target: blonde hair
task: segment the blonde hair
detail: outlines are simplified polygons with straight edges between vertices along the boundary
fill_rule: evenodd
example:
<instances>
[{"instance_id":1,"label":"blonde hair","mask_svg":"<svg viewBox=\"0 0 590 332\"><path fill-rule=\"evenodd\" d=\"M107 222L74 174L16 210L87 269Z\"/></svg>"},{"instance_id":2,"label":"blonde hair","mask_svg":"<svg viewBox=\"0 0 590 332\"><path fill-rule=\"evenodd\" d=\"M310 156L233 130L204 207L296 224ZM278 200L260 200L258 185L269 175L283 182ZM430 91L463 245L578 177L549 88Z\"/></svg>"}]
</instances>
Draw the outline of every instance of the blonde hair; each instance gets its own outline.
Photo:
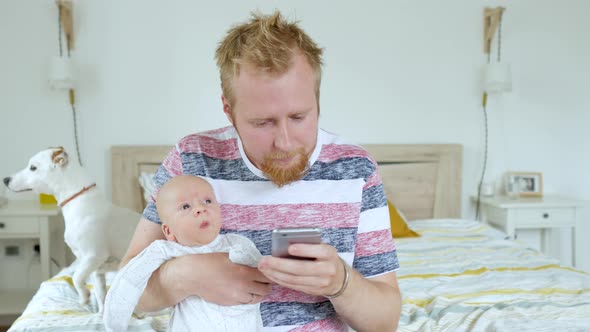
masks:
<instances>
[{"instance_id":1,"label":"blonde hair","mask_svg":"<svg viewBox=\"0 0 590 332\"><path fill-rule=\"evenodd\" d=\"M262 71L272 75L278 75L287 71L291 66L294 55L299 51L303 54L315 73L315 92L317 101L319 104L319 89L321 81L322 49L294 22L289 22L284 19L278 10L271 15L264 15L260 13L253 12L250 21L235 26L230 29L225 37L219 44L215 56L220 72L222 93L233 107L235 100L231 85L234 76L239 75L240 65L249 64Z\"/></svg>"}]
</instances>

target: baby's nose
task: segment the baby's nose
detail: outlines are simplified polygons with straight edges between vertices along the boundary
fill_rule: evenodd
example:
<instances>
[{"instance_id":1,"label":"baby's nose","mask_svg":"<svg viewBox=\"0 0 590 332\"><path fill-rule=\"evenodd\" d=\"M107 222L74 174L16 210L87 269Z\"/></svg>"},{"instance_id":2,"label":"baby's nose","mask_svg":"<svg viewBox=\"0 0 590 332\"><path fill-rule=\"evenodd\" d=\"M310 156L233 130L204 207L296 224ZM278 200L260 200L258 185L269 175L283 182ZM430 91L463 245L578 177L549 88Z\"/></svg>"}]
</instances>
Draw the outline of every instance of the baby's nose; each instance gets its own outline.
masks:
<instances>
[{"instance_id":1,"label":"baby's nose","mask_svg":"<svg viewBox=\"0 0 590 332\"><path fill-rule=\"evenodd\" d=\"M199 216L200 214L205 212L207 210L203 207L196 207L193 211L193 212L195 216Z\"/></svg>"}]
</instances>

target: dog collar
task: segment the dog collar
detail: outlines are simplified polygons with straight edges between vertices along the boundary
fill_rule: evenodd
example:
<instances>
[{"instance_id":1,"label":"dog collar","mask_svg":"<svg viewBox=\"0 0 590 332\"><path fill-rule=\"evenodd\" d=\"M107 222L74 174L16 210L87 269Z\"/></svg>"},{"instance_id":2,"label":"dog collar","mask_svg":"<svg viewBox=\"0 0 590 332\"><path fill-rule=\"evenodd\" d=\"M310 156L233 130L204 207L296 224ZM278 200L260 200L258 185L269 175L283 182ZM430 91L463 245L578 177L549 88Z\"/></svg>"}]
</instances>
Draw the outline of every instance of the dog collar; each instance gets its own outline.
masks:
<instances>
[{"instance_id":1,"label":"dog collar","mask_svg":"<svg viewBox=\"0 0 590 332\"><path fill-rule=\"evenodd\" d=\"M95 183L83 188L83 189L67 199L58 205L62 208L68 203L77 197L89 190L96 186L96 183Z\"/></svg>"}]
</instances>

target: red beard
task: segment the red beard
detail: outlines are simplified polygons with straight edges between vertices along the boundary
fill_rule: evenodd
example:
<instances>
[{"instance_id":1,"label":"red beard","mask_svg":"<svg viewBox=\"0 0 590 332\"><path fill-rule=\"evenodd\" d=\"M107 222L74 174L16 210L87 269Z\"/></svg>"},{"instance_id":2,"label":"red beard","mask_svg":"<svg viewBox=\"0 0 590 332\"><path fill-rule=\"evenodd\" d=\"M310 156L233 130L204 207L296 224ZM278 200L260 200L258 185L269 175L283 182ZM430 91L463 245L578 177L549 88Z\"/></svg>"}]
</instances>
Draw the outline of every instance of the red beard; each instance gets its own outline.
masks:
<instances>
[{"instance_id":1,"label":"red beard","mask_svg":"<svg viewBox=\"0 0 590 332\"><path fill-rule=\"evenodd\" d=\"M262 172L275 184L280 187L301 179L306 173L308 169L309 158L303 148L290 152L275 152L267 154L261 168ZM295 159L292 163L293 165L287 168L281 167L274 161L276 160L287 159L295 156Z\"/></svg>"}]
</instances>

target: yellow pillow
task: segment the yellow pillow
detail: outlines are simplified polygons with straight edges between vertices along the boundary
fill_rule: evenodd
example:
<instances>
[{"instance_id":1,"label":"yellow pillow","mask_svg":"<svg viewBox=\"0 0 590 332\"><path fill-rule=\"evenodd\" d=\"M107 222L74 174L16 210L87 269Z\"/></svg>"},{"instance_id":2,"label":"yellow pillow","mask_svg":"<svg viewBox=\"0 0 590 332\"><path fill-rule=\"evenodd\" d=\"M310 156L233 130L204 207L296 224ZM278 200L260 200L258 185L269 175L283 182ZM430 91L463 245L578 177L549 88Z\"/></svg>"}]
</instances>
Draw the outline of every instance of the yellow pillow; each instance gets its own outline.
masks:
<instances>
[{"instance_id":1,"label":"yellow pillow","mask_svg":"<svg viewBox=\"0 0 590 332\"><path fill-rule=\"evenodd\" d=\"M388 200L388 205L390 217L391 230L393 238L410 237L419 237L420 235L412 230L408 227L405 220L400 214L395 206Z\"/></svg>"}]
</instances>

